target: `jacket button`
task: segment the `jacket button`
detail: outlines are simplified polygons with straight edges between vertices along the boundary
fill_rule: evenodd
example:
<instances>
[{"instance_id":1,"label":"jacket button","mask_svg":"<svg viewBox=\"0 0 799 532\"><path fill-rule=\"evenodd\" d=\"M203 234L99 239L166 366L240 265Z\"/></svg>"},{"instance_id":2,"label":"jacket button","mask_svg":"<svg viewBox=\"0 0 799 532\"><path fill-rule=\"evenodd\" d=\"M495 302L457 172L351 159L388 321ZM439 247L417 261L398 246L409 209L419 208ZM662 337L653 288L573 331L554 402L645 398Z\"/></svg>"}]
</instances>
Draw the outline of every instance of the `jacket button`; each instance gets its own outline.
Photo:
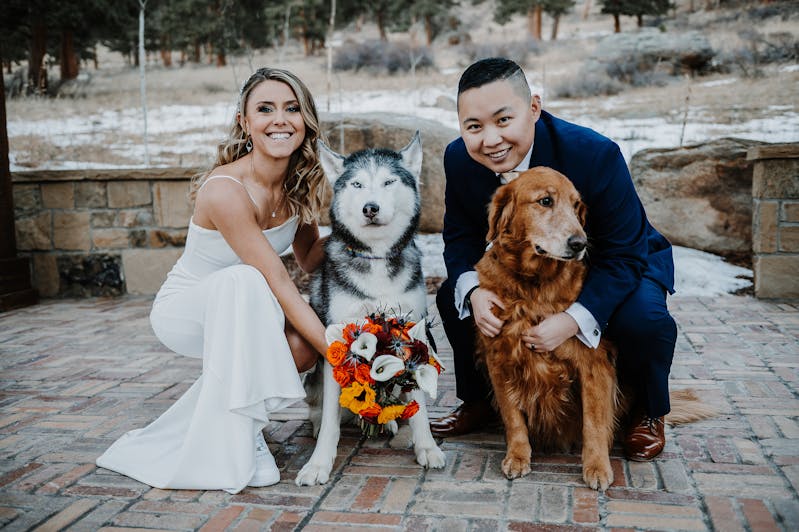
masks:
<instances>
[{"instance_id":1,"label":"jacket button","mask_svg":"<svg viewBox=\"0 0 799 532\"><path fill-rule=\"evenodd\" d=\"M599 330L598 329L594 329L593 331L593 335L596 336L600 335L599 334Z\"/></svg>"}]
</instances>

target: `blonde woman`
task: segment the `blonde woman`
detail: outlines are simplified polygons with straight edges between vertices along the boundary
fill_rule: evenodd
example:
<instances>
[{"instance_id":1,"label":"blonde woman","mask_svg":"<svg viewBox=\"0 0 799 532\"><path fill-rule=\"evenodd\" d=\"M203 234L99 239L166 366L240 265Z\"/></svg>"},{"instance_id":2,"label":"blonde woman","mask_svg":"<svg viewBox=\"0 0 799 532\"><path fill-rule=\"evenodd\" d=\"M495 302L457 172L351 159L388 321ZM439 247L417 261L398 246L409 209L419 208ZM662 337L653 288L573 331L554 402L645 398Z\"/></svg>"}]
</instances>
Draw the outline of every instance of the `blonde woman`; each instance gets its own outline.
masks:
<instances>
[{"instance_id":1,"label":"blonde woman","mask_svg":"<svg viewBox=\"0 0 799 532\"><path fill-rule=\"evenodd\" d=\"M246 486L266 486L280 481L280 473L261 433L271 413L305 396L298 373L311 368L325 348L324 326L296 288L278 255L292 246L298 264L307 272L316 269L325 257L316 221L322 204L326 180L318 162L316 143L321 131L313 99L304 84L294 74L280 69L260 68L243 85L237 113L228 138L220 144L215 168L195 179L195 204L184 251L156 296L149 320L159 341L178 354L203 358L202 374L180 399L149 426L126 433L98 458L96 464L156 487L182 489L223 489L235 494Z\"/></svg>"}]
</instances>

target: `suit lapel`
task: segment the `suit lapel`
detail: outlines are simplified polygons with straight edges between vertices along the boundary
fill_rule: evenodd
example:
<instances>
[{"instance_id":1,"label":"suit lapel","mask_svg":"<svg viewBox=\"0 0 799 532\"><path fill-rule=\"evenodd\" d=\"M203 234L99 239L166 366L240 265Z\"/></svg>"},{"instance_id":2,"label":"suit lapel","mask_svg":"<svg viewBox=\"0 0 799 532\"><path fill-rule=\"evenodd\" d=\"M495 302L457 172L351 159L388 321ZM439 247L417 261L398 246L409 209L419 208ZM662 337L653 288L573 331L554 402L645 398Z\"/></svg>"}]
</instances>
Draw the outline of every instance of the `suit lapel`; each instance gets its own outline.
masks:
<instances>
[{"instance_id":1,"label":"suit lapel","mask_svg":"<svg viewBox=\"0 0 799 532\"><path fill-rule=\"evenodd\" d=\"M530 160L530 168L538 166L544 166L559 169L560 165L555 156L555 151L552 138L547 125L550 120L550 115L542 110L541 115L535 125L535 134L533 151Z\"/></svg>"}]
</instances>

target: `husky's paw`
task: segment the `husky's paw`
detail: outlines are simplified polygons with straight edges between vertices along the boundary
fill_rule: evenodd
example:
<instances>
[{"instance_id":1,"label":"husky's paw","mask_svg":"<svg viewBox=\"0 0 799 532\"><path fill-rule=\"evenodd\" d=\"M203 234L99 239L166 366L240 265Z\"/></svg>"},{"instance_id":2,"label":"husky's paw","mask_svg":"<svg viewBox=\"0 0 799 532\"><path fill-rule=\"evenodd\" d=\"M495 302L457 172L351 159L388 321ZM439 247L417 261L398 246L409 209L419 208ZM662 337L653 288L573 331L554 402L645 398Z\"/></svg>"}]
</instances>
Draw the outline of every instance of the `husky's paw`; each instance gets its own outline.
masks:
<instances>
[{"instance_id":1,"label":"husky's paw","mask_svg":"<svg viewBox=\"0 0 799 532\"><path fill-rule=\"evenodd\" d=\"M325 484L329 479L332 468L332 465L326 465L316 464L311 461L309 461L298 473L294 483L298 486L310 486L320 484Z\"/></svg>"},{"instance_id":2,"label":"husky's paw","mask_svg":"<svg viewBox=\"0 0 799 532\"><path fill-rule=\"evenodd\" d=\"M432 468L436 469L445 467L446 459L444 454L437 445L433 444L429 446L423 446L417 445L414 449L417 463L426 468Z\"/></svg>"},{"instance_id":3,"label":"husky's paw","mask_svg":"<svg viewBox=\"0 0 799 532\"><path fill-rule=\"evenodd\" d=\"M409 449L413 444L412 430L410 425L403 425L396 431L394 437L389 441L389 446L394 449Z\"/></svg>"},{"instance_id":4,"label":"husky's paw","mask_svg":"<svg viewBox=\"0 0 799 532\"><path fill-rule=\"evenodd\" d=\"M591 488L595 490L605 491L613 482L614 477L612 469L608 460L604 460L605 463L590 464L584 464L583 471L583 478L586 484Z\"/></svg>"}]
</instances>

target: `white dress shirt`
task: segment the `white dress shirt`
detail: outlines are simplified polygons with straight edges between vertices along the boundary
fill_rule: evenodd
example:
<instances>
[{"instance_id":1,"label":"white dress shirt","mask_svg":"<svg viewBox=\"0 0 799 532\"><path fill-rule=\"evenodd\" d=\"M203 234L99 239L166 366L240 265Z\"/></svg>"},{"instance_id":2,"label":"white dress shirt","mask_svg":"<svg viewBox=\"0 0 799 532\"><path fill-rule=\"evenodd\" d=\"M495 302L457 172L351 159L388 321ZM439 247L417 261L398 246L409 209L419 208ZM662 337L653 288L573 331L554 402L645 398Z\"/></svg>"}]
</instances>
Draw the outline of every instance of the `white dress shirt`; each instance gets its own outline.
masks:
<instances>
[{"instance_id":1,"label":"white dress shirt","mask_svg":"<svg viewBox=\"0 0 799 532\"><path fill-rule=\"evenodd\" d=\"M597 347L601 338L601 333L598 323L592 314L581 304L576 302L564 311L578 323L579 330L576 336L586 345L593 348ZM459 313L459 318L464 319L472 314L466 302L466 297L475 288L479 286L477 272L473 270L462 273L457 279L454 292L455 305ZM522 172L530 168L529 167L533 146L531 146L527 154L513 172ZM507 181L503 175L499 174L501 183L505 185Z\"/></svg>"}]
</instances>

